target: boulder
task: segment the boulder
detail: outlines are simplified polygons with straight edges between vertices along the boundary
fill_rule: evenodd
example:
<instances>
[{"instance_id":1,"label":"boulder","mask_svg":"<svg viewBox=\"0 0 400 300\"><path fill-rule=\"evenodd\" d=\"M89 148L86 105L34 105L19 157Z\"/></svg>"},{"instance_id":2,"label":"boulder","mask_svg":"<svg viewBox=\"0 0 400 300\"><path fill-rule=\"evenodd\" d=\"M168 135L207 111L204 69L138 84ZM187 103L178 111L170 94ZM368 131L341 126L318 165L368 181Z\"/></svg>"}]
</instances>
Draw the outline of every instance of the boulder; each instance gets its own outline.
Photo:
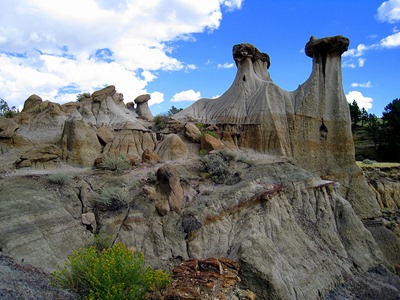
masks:
<instances>
[{"instance_id":1,"label":"boulder","mask_svg":"<svg viewBox=\"0 0 400 300\"><path fill-rule=\"evenodd\" d=\"M88 167L93 166L95 160L101 152L102 148L97 136L96 132L93 127L80 120L71 119L65 122L65 126L61 142L62 155L64 160L68 163L74 165L78 165Z\"/></svg>"},{"instance_id":2,"label":"boulder","mask_svg":"<svg viewBox=\"0 0 400 300\"><path fill-rule=\"evenodd\" d=\"M200 138L201 134L201 133L198 127L193 123L189 123L191 122L187 123L186 122L184 129L185 129L184 133L185 137L189 139L192 142L198 142Z\"/></svg>"},{"instance_id":3,"label":"boulder","mask_svg":"<svg viewBox=\"0 0 400 300\"><path fill-rule=\"evenodd\" d=\"M21 112L25 112L30 110L32 108L36 106L37 106L42 103L42 98L39 96L35 94L33 94L27 98L24 103L24 106Z\"/></svg>"},{"instance_id":4,"label":"boulder","mask_svg":"<svg viewBox=\"0 0 400 300\"><path fill-rule=\"evenodd\" d=\"M201 137L200 142L200 149L209 152L214 150L218 150L222 148L223 146L222 142L209 134L205 134Z\"/></svg>"},{"instance_id":5,"label":"boulder","mask_svg":"<svg viewBox=\"0 0 400 300\"><path fill-rule=\"evenodd\" d=\"M104 125L98 128L97 127L96 133L99 138L102 142L106 144L112 142L114 138L114 135L112 131L108 126Z\"/></svg>"},{"instance_id":6,"label":"boulder","mask_svg":"<svg viewBox=\"0 0 400 300\"><path fill-rule=\"evenodd\" d=\"M19 127L18 124L11 119L2 117L0 115L0 138L9 138L13 137L15 132L18 128Z\"/></svg>"},{"instance_id":7,"label":"boulder","mask_svg":"<svg viewBox=\"0 0 400 300\"><path fill-rule=\"evenodd\" d=\"M179 136L175 134L168 134L164 139L157 147L155 151L158 155L161 160L166 161L170 161L177 160L185 158L189 155L189 149Z\"/></svg>"},{"instance_id":8,"label":"boulder","mask_svg":"<svg viewBox=\"0 0 400 300\"><path fill-rule=\"evenodd\" d=\"M145 150L142 154L142 162L144 163L155 164L161 161L157 153L151 151L147 149L145 149Z\"/></svg>"},{"instance_id":9,"label":"boulder","mask_svg":"<svg viewBox=\"0 0 400 300\"><path fill-rule=\"evenodd\" d=\"M149 108L148 103L148 102L151 98L150 94L145 94L137 97L134 101L137 105L136 110L136 112L139 116L144 118L148 120L148 121L152 121L154 118Z\"/></svg>"},{"instance_id":10,"label":"boulder","mask_svg":"<svg viewBox=\"0 0 400 300\"><path fill-rule=\"evenodd\" d=\"M168 207L166 211L175 211L176 213L180 213L182 208L183 202L183 196L184 196L182 187L180 183L180 178L177 169L174 165L170 165L166 164L168 165L164 165L157 170L157 184L156 189L159 196L157 208L160 207L159 213L162 212L161 215L163 215L166 207Z\"/></svg>"}]
</instances>

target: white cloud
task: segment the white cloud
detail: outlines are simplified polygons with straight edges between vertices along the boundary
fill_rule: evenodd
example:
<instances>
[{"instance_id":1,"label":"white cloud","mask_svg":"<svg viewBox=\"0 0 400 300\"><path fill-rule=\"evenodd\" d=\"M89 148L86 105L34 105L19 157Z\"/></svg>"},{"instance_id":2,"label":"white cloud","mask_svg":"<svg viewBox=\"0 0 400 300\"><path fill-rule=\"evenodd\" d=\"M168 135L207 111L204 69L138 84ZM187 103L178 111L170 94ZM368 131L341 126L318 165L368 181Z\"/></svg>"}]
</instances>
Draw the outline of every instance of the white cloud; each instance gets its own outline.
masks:
<instances>
[{"instance_id":1,"label":"white cloud","mask_svg":"<svg viewBox=\"0 0 400 300\"><path fill-rule=\"evenodd\" d=\"M380 7L378 8L378 12L377 16L378 20L382 22L395 23L400 21L400 0L390 0L382 3Z\"/></svg>"},{"instance_id":2,"label":"white cloud","mask_svg":"<svg viewBox=\"0 0 400 300\"><path fill-rule=\"evenodd\" d=\"M352 83L351 86L354 87L369 88L373 87L372 83L369 80L368 82L362 83Z\"/></svg>"},{"instance_id":3,"label":"white cloud","mask_svg":"<svg viewBox=\"0 0 400 300\"><path fill-rule=\"evenodd\" d=\"M359 67L363 67L365 63L366 59L364 58L358 58L358 65Z\"/></svg>"},{"instance_id":4,"label":"white cloud","mask_svg":"<svg viewBox=\"0 0 400 300\"><path fill-rule=\"evenodd\" d=\"M17 106L33 93L52 100L68 101L75 92L92 91L105 85L114 84L127 101L131 101L138 95L146 92L147 83L156 79L155 71L160 70L174 71L181 70L193 70L197 68L194 64L187 64L175 58L170 43L179 40L193 40L193 34L217 29L220 25L223 10L241 9L242 0L206 0L202 1L182 0L161 1L155 0L73 0L65 1L43 0L1 0L0 19L0 89L4 94L0 95L10 104ZM159 93L154 103L162 100Z\"/></svg>"},{"instance_id":5,"label":"white cloud","mask_svg":"<svg viewBox=\"0 0 400 300\"><path fill-rule=\"evenodd\" d=\"M242 0L220 0L220 3L223 3L227 8L232 10L233 9L240 9L242 4Z\"/></svg>"},{"instance_id":6,"label":"white cloud","mask_svg":"<svg viewBox=\"0 0 400 300\"><path fill-rule=\"evenodd\" d=\"M345 57L359 57L363 55L364 55L364 53L368 48L367 46L363 44L360 44L356 47L358 48L349 49L348 51L344 52L342 56Z\"/></svg>"},{"instance_id":7,"label":"white cloud","mask_svg":"<svg viewBox=\"0 0 400 300\"><path fill-rule=\"evenodd\" d=\"M201 94L198 90L198 92L196 92L192 89L184 91L178 93L174 95L170 101L173 102L194 101L195 101L201 98Z\"/></svg>"},{"instance_id":8,"label":"white cloud","mask_svg":"<svg viewBox=\"0 0 400 300\"><path fill-rule=\"evenodd\" d=\"M399 47L400 45L400 32L397 32L385 38L380 41L380 46L383 48L392 48Z\"/></svg>"},{"instance_id":9,"label":"white cloud","mask_svg":"<svg viewBox=\"0 0 400 300\"><path fill-rule=\"evenodd\" d=\"M164 102L164 93L158 92L154 92L149 95L151 95L151 99L148 102L149 106L151 106L155 104L159 104L163 102Z\"/></svg>"},{"instance_id":10,"label":"white cloud","mask_svg":"<svg viewBox=\"0 0 400 300\"><path fill-rule=\"evenodd\" d=\"M236 65L234 63L230 63L226 62L223 64L218 64L217 67L219 69L227 69L232 68Z\"/></svg>"},{"instance_id":11,"label":"white cloud","mask_svg":"<svg viewBox=\"0 0 400 300\"><path fill-rule=\"evenodd\" d=\"M373 98L367 97L364 96L361 92L357 91L350 91L347 95L346 93L346 98L348 103L352 103L355 100L360 108L360 109L363 108L366 110L371 109L372 107Z\"/></svg>"}]
</instances>

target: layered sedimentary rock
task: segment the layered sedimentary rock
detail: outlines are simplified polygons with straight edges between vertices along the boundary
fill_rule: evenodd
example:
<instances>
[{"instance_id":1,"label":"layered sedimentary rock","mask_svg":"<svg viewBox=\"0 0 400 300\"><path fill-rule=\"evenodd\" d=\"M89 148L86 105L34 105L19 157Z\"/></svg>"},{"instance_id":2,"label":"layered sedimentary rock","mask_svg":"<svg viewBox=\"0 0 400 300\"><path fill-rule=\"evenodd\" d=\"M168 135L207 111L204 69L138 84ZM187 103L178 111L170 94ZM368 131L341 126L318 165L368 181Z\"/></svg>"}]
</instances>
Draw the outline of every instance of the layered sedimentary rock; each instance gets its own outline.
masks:
<instances>
[{"instance_id":1,"label":"layered sedimentary rock","mask_svg":"<svg viewBox=\"0 0 400 300\"><path fill-rule=\"evenodd\" d=\"M62 151L61 159L69 164L79 166L92 166L97 156L101 154L120 153L130 156L140 157L145 149L154 150L156 145L156 138L147 127L146 121L139 118L135 111L128 110L123 101L123 95L115 91L115 86L108 86L77 102L66 103L62 105L48 101L42 101L40 97L32 95L25 102L24 110L12 120L0 121L0 135L10 140L8 144L16 149L25 152L44 144L51 144L59 147Z\"/></svg>"},{"instance_id":2,"label":"layered sedimentary rock","mask_svg":"<svg viewBox=\"0 0 400 300\"><path fill-rule=\"evenodd\" d=\"M233 84L223 95L215 99L201 99L173 117L179 120L196 120L203 123L217 125L225 139L232 140L235 145L241 148L249 148L270 154L280 155L293 159L295 163L311 171L316 171L321 175L335 178L343 184L343 194L347 194L354 205L357 212L362 218L379 215L379 208L372 197L365 180L355 164L354 151L348 105L342 88L341 55L348 48L349 40L341 35L319 39L312 37L305 47L306 54L313 58L312 72L308 80L299 86L295 91L289 92L282 89L273 82L269 74L270 59L268 55L260 52L252 45L242 44L233 46L233 56L238 69ZM358 198L364 198L364 203L360 204Z\"/></svg>"}]
</instances>

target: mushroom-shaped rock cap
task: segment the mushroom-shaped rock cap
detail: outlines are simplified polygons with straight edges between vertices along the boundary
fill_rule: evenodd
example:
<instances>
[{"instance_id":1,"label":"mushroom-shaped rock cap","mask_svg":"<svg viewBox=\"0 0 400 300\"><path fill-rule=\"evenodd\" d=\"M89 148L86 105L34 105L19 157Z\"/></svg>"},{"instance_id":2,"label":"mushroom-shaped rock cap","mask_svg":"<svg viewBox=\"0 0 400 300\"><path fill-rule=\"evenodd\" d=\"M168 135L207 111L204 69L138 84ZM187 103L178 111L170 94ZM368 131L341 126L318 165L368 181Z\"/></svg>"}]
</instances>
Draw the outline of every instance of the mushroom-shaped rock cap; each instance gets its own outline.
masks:
<instances>
[{"instance_id":1,"label":"mushroom-shaped rock cap","mask_svg":"<svg viewBox=\"0 0 400 300\"><path fill-rule=\"evenodd\" d=\"M252 62L255 62L256 60L260 60L264 62L267 62L267 68L271 67L270 66L270 58L268 54L260 52L254 45L246 43L240 43L242 44L237 44L233 46L233 58L237 66L239 64L247 58L251 58Z\"/></svg>"},{"instance_id":2,"label":"mushroom-shaped rock cap","mask_svg":"<svg viewBox=\"0 0 400 300\"><path fill-rule=\"evenodd\" d=\"M311 36L309 42L306 44L305 49L306 55L312 58L317 54L336 54L340 55L348 50L349 43L350 43L349 39L340 35L336 35L338 36L328 37L318 39L314 36Z\"/></svg>"},{"instance_id":3,"label":"mushroom-shaped rock cap","mask_svg":"<svg viewBox=\"0 0 400 300\"><path fill-rule=\"evenodd\" d=\"M104 100L109 96L113 96L116 92L115 86L114 85L110 85L100 90L94 92L91 97L95 101L100 102Z\"/></svg>"},{"instance_id":4,"label":"mushroom-shaped rock cap","mask_svg":"<svg viewBox=\"0 0 400 300\"><path fill-rule=\"evenodd\" d=\"M143 103L150 100L151 98L150 94L142 94L144 95L140 95L133 101L137 104Z\"/></svg>"}]
</instances>

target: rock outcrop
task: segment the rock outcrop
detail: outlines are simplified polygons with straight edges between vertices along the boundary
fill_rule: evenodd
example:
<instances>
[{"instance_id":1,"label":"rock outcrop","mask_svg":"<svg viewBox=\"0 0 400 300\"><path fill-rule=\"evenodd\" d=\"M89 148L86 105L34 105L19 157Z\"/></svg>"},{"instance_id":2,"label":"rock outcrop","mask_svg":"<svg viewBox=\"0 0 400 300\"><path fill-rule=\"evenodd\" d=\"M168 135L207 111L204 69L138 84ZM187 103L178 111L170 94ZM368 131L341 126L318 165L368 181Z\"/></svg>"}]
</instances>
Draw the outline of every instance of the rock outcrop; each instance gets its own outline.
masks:
<instances>
[{"instance_id":1,"label":"rock outcrop","mask_svg":"<svg viewBox=\"0 0 400 300\"><path fill-rule=\"evenodd\" d=\"M145 94L137 97L134 101L135 102L137 106L136 108L136 112L139 116L144 118L148 120L149 121L153 121L154 118L149 108L148 103L148 102L151 98L150 94Z\"/></svg>"},{"instance_id":2,"label":"rock outcrop","mask_svg":"<svg viewBox=\"0 0 400 300\"><path fill-rule=\"evenodd\" d=\"M354 151L348 105L342 86L341 55L348 48L349 40L341 35L319 39L312 37L305 47L306 54L313 58L312 72L308 80L292 92L287 92L273 83L268 71L270 60L269 55L259 52L253 45L241 44L233 46L233 57L238 68L236 76L230 88L221 97L214 99L202 99L173 116L180 121L195 120L202 123L217 125L225 139L233 141L235 145L241 148L249 148L270 154L279 155L293 159L295 163L306 169L337 180L343 185L343 195L347 195L360 217L365 218L377 216L380 212L361 173L355 164Z\"/></svg>"},{"instance_id":3,"label":"rock outcrop","mask_svg":"<svg viewBox=\"0 0 400 300\"><path fill-rule=\"evenodd\" d=\"M18 128L19 127L18 124L11 119L5 118L0 116L0 138L9 138L13 137L14 133Z\"/></svg>"},{"instance_id":4,"label":"rock outcrop","mask_svg":"<svg viewBox=\"0 0 400 300\"><path fill-rule=\"evenodd\" d=\"M187 146L178 135L174 134L170 134L165 137L163 141L160 142L155 151L158 155L162 161L172 161L186 158L189 154L189 150Z\"/></svg>"}]
</instances>

